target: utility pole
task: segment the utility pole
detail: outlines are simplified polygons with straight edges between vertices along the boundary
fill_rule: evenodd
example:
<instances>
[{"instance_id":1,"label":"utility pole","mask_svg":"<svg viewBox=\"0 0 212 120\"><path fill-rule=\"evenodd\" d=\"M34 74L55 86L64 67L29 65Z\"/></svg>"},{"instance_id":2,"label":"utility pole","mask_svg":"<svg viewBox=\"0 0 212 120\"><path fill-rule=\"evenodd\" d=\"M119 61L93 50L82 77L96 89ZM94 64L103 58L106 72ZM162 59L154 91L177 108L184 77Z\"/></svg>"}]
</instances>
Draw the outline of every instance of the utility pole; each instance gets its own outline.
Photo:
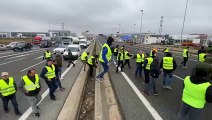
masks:
<instances>
[{"instance_id":1,"label":"utility pole","mask_svg":"<svg viewBox=\"0 0 212 120\"><path fill-rule=\"evenodd\" d=\"M64 37L64 23L61 23L62 29L62 33Z\"/></svg>"},{"instance_id":2,"label":"utility pole","mask_svg":"<svg viewBox=\"0 0 212 120\"><path fill-rule=\"evenodd\" d=\"M142 24L143 20L142 22L143 18L143 10L139 10L141 11L141 19L140 32L140 43L141 41L142 29Z\"/></svg>"},{"instance_id":3,"label":"utility pole","mask_svg":"<svg viewBox=\"0 0 212 120\"><path fill-rule=\"evenodd\" d=\"M161 38L163 24L163 18L165 17L161 16L160 22L159 33L159 34Z\"/></svg>"}]
</instances>

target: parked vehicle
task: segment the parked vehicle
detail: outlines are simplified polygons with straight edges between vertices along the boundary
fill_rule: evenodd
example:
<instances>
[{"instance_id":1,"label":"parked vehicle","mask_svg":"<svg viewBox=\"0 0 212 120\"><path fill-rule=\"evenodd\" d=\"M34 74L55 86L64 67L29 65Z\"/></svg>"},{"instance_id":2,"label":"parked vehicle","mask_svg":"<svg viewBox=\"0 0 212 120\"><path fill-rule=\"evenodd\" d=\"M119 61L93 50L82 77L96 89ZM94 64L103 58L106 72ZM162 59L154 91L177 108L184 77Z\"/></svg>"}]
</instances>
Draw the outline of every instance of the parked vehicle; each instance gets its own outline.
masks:
<instances>
[{"instance_id":1,"label":"parked vehicle","mask_svg":"<svg viewBox=\"0 0 212 120\"><path fill-rule=\"evenodd\" d=\"M52 46L52 42L49 40L42 40L40 44L40 47L43 48L48 48Z\"/></svg>"},{"instance_id":2,"label":"parked vehicle","mask_svg":"<svg viewBox=\"0 0 212 120\"><path fill-rule=\"evenodd\" d=\"M65 52L66 48L66 46L62 45L58 47L53 50L53 53L56 54L56 53L63 54Z\"/></svg>"},{"instance_id":3,"label":"parked vehicle","mask_svg":"<svg viewBox=\"0 0 212 120\"><path fill-rule=\"evenodd\" d=\"M0 44L0 51L3 51L8 50L7 46L3 44Z\"/></svg>"},{"instance_id":4,"label":"parked vehicle","mask_svg":"<svg viewBox=\"0 0 212 120\"><path fill-rule=\"evenodd\" d=\"M31 50L32 46L33 47L30 43L22 42L18 42L18 44L17 45L13 47L13 51L18 51L18 50L22 51Z\"/></svg>"},{"instance_id":5,"label":"parked vehicle","mask_svg":"<svg viewBox=\"0 0 212 120\"><path fill-rule=\"evenodd\" d=\"M8 44L7 47L8 48L13 49L15 45L16 46L19 42L12 42Z\"/></svg>"},{"instance_id":6,"label":"parked vehicle","mask_svg":"<svg viewBox=\"0 0 212 120\"><path fill-rule=\"evenodd\" d=\"M78 59L79 56L80 58L81 53L81 49L80 45L75 45L74 44L67 46L67 47L64 53L63 54L63 59L66 60L68 59L68 51L71 50L72 52L73 59Z\"/></svg>"},{"instance_id":7,"label":"parked vehicle","mask_svg":"<svg viewBox=\"0 0 212 120\"><path fill-rule=\"evenodd\" d=\"M47 40L50 41L51 39L52 38L48 37L44 34L37 34L37 36L33 38L32 43L36 45L40 45L40 44L42 40L47 41Z\"/></svg>"},{"instance_id":8,"label":"parked vehicle","mask_svg":"<svg viewBox=\"0 0 212 120\"><path fill-rule=\"evenodd\" d=\"M85 39L81 39L79 42L80 47L82 48L86 48L87 46L87 40Z\"/></svg>"}]
</instances>

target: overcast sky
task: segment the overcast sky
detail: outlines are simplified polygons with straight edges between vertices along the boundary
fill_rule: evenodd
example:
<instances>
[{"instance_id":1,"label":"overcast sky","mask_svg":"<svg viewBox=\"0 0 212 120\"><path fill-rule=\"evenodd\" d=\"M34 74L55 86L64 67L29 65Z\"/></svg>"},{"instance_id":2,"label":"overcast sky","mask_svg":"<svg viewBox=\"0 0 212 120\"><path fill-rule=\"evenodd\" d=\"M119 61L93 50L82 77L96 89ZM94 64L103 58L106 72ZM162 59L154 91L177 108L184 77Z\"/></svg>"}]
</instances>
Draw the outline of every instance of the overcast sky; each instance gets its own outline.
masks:
<instances>
[{"instance_id":1,"label":"overcast sky","mask_svg":"<svg viewBox=\"0 0 212 120\"><path fill-rule=\"evenodd\" d=\"M151 32L158 33L159 29L160 17L164 15L164 22L162 34L180 34L182 26L186 0L0 0L0 31L31 31L29 32L38 31L46 31L49 29L48 20L50 24L50 29L62 29L61 24L63 21L65 25L65 29L70 30L77 33L88 30L93 33L113 33L117 32L119 28L119 24L121 24L121 33L134 32L134 24L136 24L136 32L140 31L141 14L140 9L144 10L143 21L143 27L142 31L145 32L149 31ZM212 0L189 0L184 32L185 34L194 33L203 33L212 34L212 11L210 7L212 6Z\"/></svg>"}]
</instances>

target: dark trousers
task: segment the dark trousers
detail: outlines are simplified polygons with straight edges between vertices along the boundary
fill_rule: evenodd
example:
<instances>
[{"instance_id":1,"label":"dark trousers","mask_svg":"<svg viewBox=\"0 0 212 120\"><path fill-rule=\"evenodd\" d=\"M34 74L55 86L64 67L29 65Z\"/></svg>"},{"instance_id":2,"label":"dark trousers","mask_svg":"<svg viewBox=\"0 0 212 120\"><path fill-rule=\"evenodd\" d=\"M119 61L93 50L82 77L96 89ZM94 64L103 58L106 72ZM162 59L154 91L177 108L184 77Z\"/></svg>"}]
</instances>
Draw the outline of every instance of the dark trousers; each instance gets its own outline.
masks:
<instances>
[{"instance_id":1,"label":"dark trousers","mask_svg":"<svg viewBox=\"0 0 212 120\"><path fill-rule=\"evenodd\" d=\"M183 57L184 60L182 61L181 65L183 65L185 67L188 60L188 58L187 57Z\"/></svg>"},{"instance_id":2,"label":"dark trousers","mask_svg":"<svg viewBox=\"0 0 212 120\"><path fill-rule=\"evenodd\" d=\"M194 108L187 104L183 102L182 102L180 110L177 116L176 120L184 120L188 117L186 116L189 115L188 118L188 120L203 120L201 118L202 110L204 109L198 109Z\"/></svg>"},{"instance_id":3,"label":"dark trousers","mask_svg":"<svg viewBox=\"0 0 212 120\"><path fill-rule=\"evenodd\" d=\"M116 68L116 72L118 72L118 69L121 64L121 71L123 71L123 65L124 65L122 60L120 60L119 59L118 64Z\"/></svg>"},{"instance_id":4,"label":"dark trousers","mask_svg":"<svg viewBox=\"0 0 212 120\"><path fill-rule=\"evenodd\" d=\"M149 82L150 74L150 70L148 70L144 69L145 77L145 83L148 84Z\"/></svg>"},{"instance_id":5,"label":"dark trousers","mask_svg":"<svg viewBox=\"0 0 212 120\"><path fill-rule=\"evenodd\" d=\"M89 64L89 76L92 77L93 75L93 68L94 66Z\"/></svg>"},{"instance_id":6,"label":"dark trousers","mask_svg":"<svg viewBox=\"0 0 212 120\"><path fill-rule=\"evenodd\" d=\"M47 85L49 88L49 94L51 98L55 98L55 97L54 93L58 86L57 85L55 77L54 79L50 79L52 80L50 81L45 80Z\"/></svg>"},{"instance_id":7,"label":"dark trousers","mask_svg":"<svg viewBox=\"0 0 212 120\"><path fill-rule=\"evenodd\" d=\"M56 84L60 87L58 88L62 88L62 87L59 75L57 77L56 75L55 81L56 79Z\"/></svg>"},{"instance_id":8,"label":"dark trousers","mask_svg":"<svg viewBox=\"0 0 212 120\"><path fill-rule=\"evenodd\" d=\"M130 59L125 59L124 67L127 63L128 65L128 67L131 68L130 65Z\"/></svg>"},{"instance_id":9,"label":"dark trousers","mask_svg":"<svg viewBox=\"0 0 212 120\"><path fill-rule=\"evenodd\" d=\"M139 77L142 77L142 63L136 63L136 67L135 76L136 78L139 73Z\"/></svg>"},{"instance_id":10,"label":"dark trousers","mask_svg":"<svg viewBox=\"0 0 212 120\"><path fill-rule=\"evenodd\" d=\"M69 62L67 67L71 66L69 65L72 64L73 64L74 67L75 65L71 59L69 59L68 62Z\"/></svg>"},{"instance_id":11,"label":"dark trousers","mask_svg":"<svg viewBox=\"0 0 212 120\"><path fill-rule=\"evenodd\" d=\"M19 113L18 106L16 99L16 95L14 93L13 95L5 96L7 97L2 97L3 105L4 110L6 111L10 110L8 109L8 105L9 99L11 101L14 108L14 112L17 113Z\"/></svg>"}]
</instances>

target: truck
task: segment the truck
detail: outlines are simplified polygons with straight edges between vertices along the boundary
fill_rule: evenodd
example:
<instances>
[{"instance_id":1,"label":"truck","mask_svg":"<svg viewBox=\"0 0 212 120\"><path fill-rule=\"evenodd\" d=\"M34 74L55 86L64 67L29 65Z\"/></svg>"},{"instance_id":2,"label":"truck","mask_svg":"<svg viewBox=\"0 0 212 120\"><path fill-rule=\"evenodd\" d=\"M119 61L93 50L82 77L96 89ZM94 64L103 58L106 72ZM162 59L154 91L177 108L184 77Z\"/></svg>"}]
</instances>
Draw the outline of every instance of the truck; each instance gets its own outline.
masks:
<instances>
[{"instance_id":1,"label":"truck","mask_svg":"<svg viewBox=\"0 0 212 120\"><path fill-rule=\"evenodd\" d=\"M32 43L36 45L40 45L40 44L42 40L49 41L51 40L51 38L46 36L46 34L37 34L37 36L33 38Z\"/></svg>"},{"instance_id":2,"label":"truck","mask_svg":"<svg viewBox=\"0 0 212 120\"><path fill-rule=\"evenodd\" d=\"M80 47L82 48L86 48L87 46L87 40L85 39L81 39L79 42Z\"/></svg>"}]
</instances>

